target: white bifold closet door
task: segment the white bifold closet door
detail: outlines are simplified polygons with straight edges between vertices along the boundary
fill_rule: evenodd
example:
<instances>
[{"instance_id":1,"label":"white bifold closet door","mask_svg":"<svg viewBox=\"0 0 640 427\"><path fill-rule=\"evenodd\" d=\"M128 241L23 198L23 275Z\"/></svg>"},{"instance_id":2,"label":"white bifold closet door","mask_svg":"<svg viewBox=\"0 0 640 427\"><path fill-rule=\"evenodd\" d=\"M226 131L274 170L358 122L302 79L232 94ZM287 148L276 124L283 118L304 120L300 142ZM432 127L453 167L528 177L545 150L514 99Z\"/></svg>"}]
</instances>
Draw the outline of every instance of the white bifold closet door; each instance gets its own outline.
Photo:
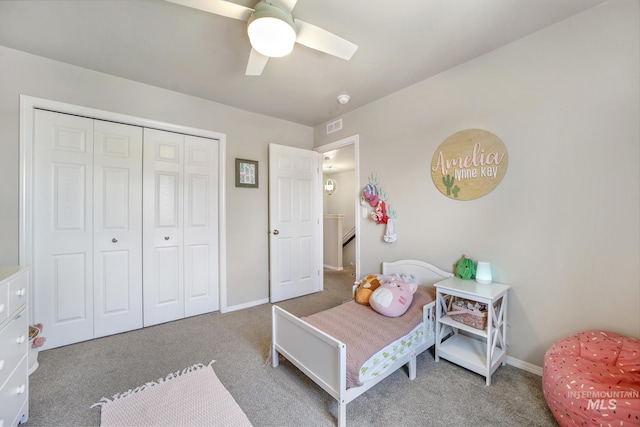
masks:
<instances>
[{"instance_id":1,"label":"white bifold closet door","mask_svg":"<svg viewBox=\"0 0 640 427\"><path fill-rule=\"evenodd\" d=\"M35 120L33 201L34 253L33 269L35 322L45 324L47 340L46 349L142 327L142 228L141 223L142 177L142 128L46 111L37 111Z\"/></svg>"},{"instance_id":2,"label":"white bifold closet door","mask_svg":"<svg viewBox=\"0 0 640 427\"><path fill-rule=\"evenodd\" d=\"M219 310L218 285L218 141L170 132L150 129L144 129L144 166L143 235L144 327L182 318Z\"/></svg>"}]
</instances>

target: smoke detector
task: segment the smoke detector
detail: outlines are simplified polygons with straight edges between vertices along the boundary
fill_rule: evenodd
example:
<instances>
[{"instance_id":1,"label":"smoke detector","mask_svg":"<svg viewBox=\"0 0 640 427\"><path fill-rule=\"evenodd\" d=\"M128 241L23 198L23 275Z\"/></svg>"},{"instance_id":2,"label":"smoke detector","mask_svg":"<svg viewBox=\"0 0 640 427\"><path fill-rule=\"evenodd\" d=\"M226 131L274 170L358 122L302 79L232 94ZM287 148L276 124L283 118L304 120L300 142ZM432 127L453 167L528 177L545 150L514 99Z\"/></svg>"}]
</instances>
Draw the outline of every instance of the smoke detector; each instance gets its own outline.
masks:
<instances>
[{"instance_id":1,"label":"smoke detector","mask_svg":"<svg viewBox=\"0 0 640 427\"><path fill-rule=\"evenodd\" d=\"M340 104L344 105L348 103L350 99L350 96L347 94L342 94L338 96L337 99Z\"/></svg>"}]
</instances>

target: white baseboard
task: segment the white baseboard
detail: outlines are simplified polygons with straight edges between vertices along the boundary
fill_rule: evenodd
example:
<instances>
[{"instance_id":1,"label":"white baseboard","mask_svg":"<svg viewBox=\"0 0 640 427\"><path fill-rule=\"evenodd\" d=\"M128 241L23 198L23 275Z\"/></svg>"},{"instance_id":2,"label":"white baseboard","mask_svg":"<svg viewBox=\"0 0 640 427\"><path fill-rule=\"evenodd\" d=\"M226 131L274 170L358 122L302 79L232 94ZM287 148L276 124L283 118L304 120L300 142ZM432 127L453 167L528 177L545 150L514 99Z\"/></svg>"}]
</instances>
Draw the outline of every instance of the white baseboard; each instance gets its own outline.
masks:
<instances>
[{"instance_id":1,"label":"white baseboard","mask_svg":"<svg viewBox=\"0 0 640 427\"><path fill-rule=\"evenodd\" d=\"M246 303L232 306L228 306L225 312L230 312L244 309L249 308L267 303L269 303L269 299L267 298L268 299L259 300Z\"/></svg>"},{"instance_id":2,"label":"white baseboard","mask_svg":"<svg viewBox=\"0 0 640 427\"><path fill-rule=\"evenodd\" d=\"M342 271L343 269L343 267L331 266L326 264L322 266L326 269L328 269L338 271Z\"/></svg>"},{"instance_id":3,"label":"white baseboard","mask_svg":"<svg viewBox=\"0 0 640 427\"><path fill-rule=\"evenodd\" d=\"M519 368L537 375L541 376L543 371L542 367L537 366L512 357L507 355L506 359L506 363L515 367Z\"/></svg>"}]
</instances>

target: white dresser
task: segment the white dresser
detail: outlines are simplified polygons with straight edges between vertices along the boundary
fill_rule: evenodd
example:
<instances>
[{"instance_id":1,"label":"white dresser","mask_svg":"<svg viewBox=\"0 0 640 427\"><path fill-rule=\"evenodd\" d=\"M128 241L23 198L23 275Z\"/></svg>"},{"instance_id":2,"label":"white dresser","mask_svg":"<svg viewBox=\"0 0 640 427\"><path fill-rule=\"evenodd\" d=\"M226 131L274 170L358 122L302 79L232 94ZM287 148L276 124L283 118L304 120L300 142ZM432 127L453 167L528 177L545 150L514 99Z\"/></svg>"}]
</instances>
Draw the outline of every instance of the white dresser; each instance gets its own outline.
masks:
<instances>
[{"instance_id":1,"label":"white dresser","mask_svg":"<svg viewBox=\"0 0 640 427\"><path fill-rule=\"evenodd\" d=\"M29 334L28 311L27 303L28 299L29 267L23 266L0 266L0 427L14 426L27 421L28 415L28 352Z\"/></svg>"}]
</instances>

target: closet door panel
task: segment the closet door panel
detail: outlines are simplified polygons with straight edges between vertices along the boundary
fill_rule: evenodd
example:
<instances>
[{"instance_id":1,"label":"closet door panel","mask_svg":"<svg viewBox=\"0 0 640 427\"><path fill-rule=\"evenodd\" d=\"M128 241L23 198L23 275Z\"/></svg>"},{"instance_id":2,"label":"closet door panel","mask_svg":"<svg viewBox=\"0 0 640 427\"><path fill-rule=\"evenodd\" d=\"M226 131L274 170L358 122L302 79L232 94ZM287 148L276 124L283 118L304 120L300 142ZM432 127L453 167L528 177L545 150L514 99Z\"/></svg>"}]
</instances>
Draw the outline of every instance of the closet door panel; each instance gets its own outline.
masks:
<instances>
[{"instance_id":1,"label":"closet door panel","mask_svg":"<svg viewBox=\"0 0 640 427\"><path fill-rule=\"evenodd\" d=\"M187 279L186 279L188 295L189 295L188 301L193 301L198 299L205 298L210 295L210 279L209 266L211 262L210 245L189 245L186 249L186 264Z\"/></svg>"},{"instance_id":2,"label":"closet door panel","mask_svg":"<svg viewBox=\"0 0 640 427\"><path fill-rule=\"evenodd\" d=\"M33 300L35 317L32 322L47 325L47 339L44 349L56 347L93 338L93 249L92 244L93 222L93 123L91 119L45 111L36 111L34 129L33 228L34 232L33 275L34 291Z\"/></svg>"},{"instance_id":3,"label":"closet door panel","mask_svg":"<svg viewBox=\"0 0 640 427\"><path fill-rule=\"evenodd\" d=\"M183 153L184 135L156 130L144 129L143 214L143 239L144 327L182 318L184 317L184 288L183 209Z\"/></svg>"},{"instance_id":4,"label":"closet door panel","mask_svg":"<svg viewBox=\"0 0 640 427\"><path fill-rule=\"evenodd\" d=\"M85 207L87 203L85 190L87 185L87 175L90 165L74 164L69 164L56 162L51 164L53 175L53 196L51 210L53 217L53 225L52 229L58 232L69 231L84 232L86 229L86 214Z\"/></svg>"},{"instance_id":5,"label":"closet door panel","mask_svg":"<svg viewBox=\"0 0 640 427\"><path fill-rule=\"evenodd\" d=\"M96 120L94 125L94 326L96 338L142 327L142 128L134 126Z\"/></svg>"},{"instance_id":6,"label":"closet door panel","mask_svg":"<svg viewBox=\"0 0 640 427\"><path fill-rule=\"evenodd\" d=\"M157 278L157 282L155 286L157 295L156 305L161 307L174 306L181 303L182 299L179 293L179 289L176 285L180 280L180 256L182 251L176 246L164 246L156 248Z\"/></svg>"},{"instance_id":7,"label":"closet door panel","mask_svg":"<svg viewBox=\"0 0 640 427\"><path fill-rule=\"evenodd\" d=\"M104 328L99 328L98 315L102 321L109 320L105 318L112 318L114 323L118 321L117 317L123 314L137 311L141 313L141 303L137 307L132 305L130 294L132 286L129 271L131 254L125 250L119 251L101 251L95 258L96 264L93 270L102 274L96 278L96 282L100 282L101 286L96 291L96 308L95 336L98 337L107 335L118 332L104 332ZM141 321L139 326L137 323L123 326L119 332L135 329L141 327Z\"/></svg>"},{"instance_id":8,"label":"closet door panel","mask_svg":"<svg viewBox=\"0 0 640 427\"><path fill-rule=\"evenodd\" d=\"M190 136L185 136L185 191L185 218L184 233L185 255L185 316L191 316L219 310L218 254L218 141L209 139Z\"/></svg>"},{"instance_id":9,"label":"closet door panel","mask_svg":"<svg viewBox=\"0 0 640 427\"><path fill-rule=\"evenodd\" d=\"M156 223L157 227L166 230L178 230L180 223L180 215L179 211L180 205L180 190L179 185L181 176L180 172L156 171L155 188L154 188L156 204L155 208L156 214Z\"/></svg>"},{"instance_id":10,"label":"closet door panel","mask_svg":"<svg viewBox=\"0 0 640 427\"><path fill-rule=\"evenodd\" d=\"M52 270L51 283L53 290L54 299L52 302L53 317L57 326L68 325L87 322L91 323L87 315L91 313L90 307L86 302L87 289L86 284L86 266L90 265L87 261L86 253L71 253L68 250L65 254L52 254Z\"/></svg>"}]
</instances>

